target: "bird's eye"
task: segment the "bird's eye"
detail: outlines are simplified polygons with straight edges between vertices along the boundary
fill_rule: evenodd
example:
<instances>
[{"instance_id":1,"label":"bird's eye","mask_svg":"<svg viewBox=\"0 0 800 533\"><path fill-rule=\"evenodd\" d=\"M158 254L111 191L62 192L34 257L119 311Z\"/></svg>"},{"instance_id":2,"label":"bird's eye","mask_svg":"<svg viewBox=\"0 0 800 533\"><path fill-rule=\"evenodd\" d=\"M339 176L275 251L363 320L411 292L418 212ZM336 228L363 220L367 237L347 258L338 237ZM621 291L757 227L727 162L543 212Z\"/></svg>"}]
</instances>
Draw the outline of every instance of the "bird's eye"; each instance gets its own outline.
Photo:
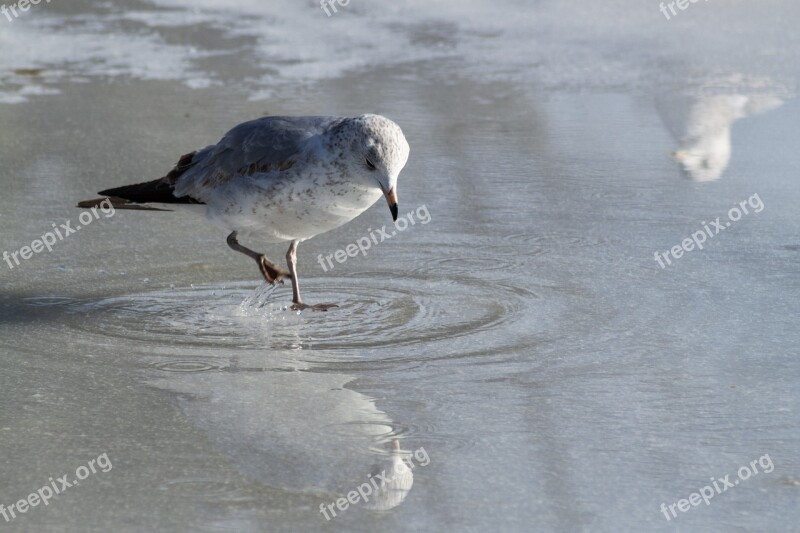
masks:
<instances>
[{"instance_id":1,"label":"bird's eye","mask_svg":"<svg viewBox=\"0 0 800 533\"><path fill-rule=\"evenodd\" d=\"M370 170L376 170L376 166L368 159L365 159L366 163Z\"/></svg>"}]
</instances>

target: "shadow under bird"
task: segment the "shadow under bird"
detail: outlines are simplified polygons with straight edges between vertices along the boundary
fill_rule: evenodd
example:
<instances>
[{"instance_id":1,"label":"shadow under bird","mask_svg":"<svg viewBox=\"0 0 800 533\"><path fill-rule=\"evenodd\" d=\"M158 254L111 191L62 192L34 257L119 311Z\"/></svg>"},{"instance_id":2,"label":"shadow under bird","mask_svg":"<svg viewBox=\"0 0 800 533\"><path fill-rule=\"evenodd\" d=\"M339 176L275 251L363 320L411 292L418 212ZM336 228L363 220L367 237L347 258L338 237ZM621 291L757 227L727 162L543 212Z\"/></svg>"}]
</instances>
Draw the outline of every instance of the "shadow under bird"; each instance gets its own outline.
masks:
<instances>
[{"instance_id":1,"label":"shadow under bird","mask_svg":"<svg viewBox=\"0 0 800 533\"><path fill-rule=\"evenodd\" d=\"M91 208L110 201L116 209L165 210L184 207L204 208L207 219L228 229L227 244L233 249L254 259L267 282L274 284L288 278L292 280L294 309L328 310L336 304L307 305L301 300L297 269L297 250L299 243L345 224L371 207L382 196L386 198L394 221L398 216L397 179L408 159L409 147L400 127L392 121L380 115L366 114L355 117L310 116L306 117L269 116L239 124L225 134L218 143L184 155L166 176L152 181L99 191L101 198L79 202L78 207ZM291 242L286 255L288 271L261 254L239 244L239 238L255 237L269 243Z\"/></svg>"}]
</instances>

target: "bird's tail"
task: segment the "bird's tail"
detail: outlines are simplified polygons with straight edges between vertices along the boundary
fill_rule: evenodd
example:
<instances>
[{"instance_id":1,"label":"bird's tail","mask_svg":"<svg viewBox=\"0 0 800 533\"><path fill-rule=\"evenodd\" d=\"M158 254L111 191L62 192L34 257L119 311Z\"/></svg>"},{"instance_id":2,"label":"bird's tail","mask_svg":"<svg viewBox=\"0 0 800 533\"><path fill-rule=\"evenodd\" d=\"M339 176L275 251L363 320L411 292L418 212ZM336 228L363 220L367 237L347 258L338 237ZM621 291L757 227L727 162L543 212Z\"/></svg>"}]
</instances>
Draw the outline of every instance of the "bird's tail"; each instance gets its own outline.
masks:
<instances>
[{"instance_id":1,"label":"bird's tail","mask_svg":"<svg viewBox=\"0 0 800 533\"><path fill-rule=\"evenodd\" d=\"M104 190L99 192L103 197L79 202L77 207L82 208L99 207L102 202L110 203L115 209L151 210L166 211L170 210L145 204L202 204L204 203L189 196L177 197L174 194L175 183L180 176L194 164L193 160L196 152L192 152L181 157L175 167L164 177L151 181Z\"/></svg>"}]
</instances>

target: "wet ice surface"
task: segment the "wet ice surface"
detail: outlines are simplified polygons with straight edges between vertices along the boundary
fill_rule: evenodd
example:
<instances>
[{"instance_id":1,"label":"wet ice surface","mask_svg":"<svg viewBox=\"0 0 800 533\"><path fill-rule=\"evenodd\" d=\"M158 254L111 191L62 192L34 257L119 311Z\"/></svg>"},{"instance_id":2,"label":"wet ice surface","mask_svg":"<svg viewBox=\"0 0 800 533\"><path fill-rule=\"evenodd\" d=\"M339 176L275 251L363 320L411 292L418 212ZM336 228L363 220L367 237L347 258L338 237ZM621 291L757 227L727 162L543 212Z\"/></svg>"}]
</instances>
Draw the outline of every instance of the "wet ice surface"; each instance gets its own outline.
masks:
<instances>
[{"instance_id":1,"label":"wet ice surface","mask_svg":"<svg viewBox=\"0 0 800 533\"><path fill-rule=\"evenodd\" d=\"M44 4L0 30L0 118L2 250L14 251L66 220L78 221L74 203L101 188L161 175L183 152L216 139L234 123L266 113L386 113L403 126L413 151L400 183L401 208L427 207L432 218L325 272L316 261L391 221L383 204L350 224L299 246L305 299L341 305L328 313L292 312L289 286L265 292L252 262L228 250L221 231L187 214L124 212L98 219L12 270L0 262L0 406L0 503L7 506L106 451L114 466L5 525L17 531L273 531L347 530L596 531L693 530L792 531L798 521L798 291L798 119L795 7L784 2L695 4L672 21L662 20L656 6L619 2L489 6L470 2L435 8L409 1L376 8L354 2L329 20L315 3L265 11L254 1L223 9L210 2L165 1L156 3ZM349 508L328 524L318 510L423 446L431 462L412 471L413 483ZM669 522L658 510L768 453L775 471L759 474ZM764 204L662 271L652 254L668 250L755 193ZM279 260L286 250L274 245L264 251Z\"/></svg>"}]
</instances>

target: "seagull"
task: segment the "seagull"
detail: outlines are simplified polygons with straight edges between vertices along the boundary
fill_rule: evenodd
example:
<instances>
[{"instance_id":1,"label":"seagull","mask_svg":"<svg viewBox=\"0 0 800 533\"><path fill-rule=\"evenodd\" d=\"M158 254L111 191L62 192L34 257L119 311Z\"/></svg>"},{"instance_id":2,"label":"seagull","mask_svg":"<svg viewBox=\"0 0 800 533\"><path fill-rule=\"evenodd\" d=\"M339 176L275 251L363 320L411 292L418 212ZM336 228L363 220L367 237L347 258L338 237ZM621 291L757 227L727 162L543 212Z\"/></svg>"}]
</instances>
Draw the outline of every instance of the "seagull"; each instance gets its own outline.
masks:
<instances>
[{"instance_id":1,"label":"seagull","mask_svg":"<svg viewBox=\"0 0 800 533\"><path fill-rule=\"evenodd\" d=\"M410 149L401 129L394 121L380 115L365 114L353 117L313 116L268 116L242 123L227 132L218 143L183 155L171 171L160 179L100 191L101 198L79 202L78 207L91 208L107 202L119 209L169 210L185 207L205 212L206 218L230 231L226 241L229 247L255 260L265 280L273 285L288 277L292 281L294 310L312 309L326 312L336 304L306 305L301 298L297 270L297 250L299 243L347 223L365 211L383 196L388 203L394 222L398 215L397 179L408 159ZM267 243L291 242L286 257L288 271L261 254L239 243L239 238L256 237Z\"/></svg>"}]
</instances>

